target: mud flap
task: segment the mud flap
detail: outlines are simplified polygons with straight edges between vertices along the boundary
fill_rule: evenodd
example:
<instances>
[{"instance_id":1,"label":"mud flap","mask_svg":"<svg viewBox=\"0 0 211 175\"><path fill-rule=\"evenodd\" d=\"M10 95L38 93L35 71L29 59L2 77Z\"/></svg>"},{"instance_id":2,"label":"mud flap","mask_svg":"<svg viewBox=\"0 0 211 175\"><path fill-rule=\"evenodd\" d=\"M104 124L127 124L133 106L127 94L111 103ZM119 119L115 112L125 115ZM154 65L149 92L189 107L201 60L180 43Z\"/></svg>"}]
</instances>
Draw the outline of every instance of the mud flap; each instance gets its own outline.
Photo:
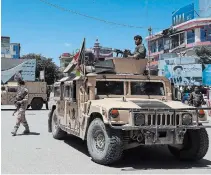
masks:
<instances>
[{"instance_id":1,"label":"mud flap","mask_svg":"<svg viewBox=\"0 0 211 175\"><path fill-rule=\"evenodd\" d=\"M53 109L49 112L48 117L48 132L52 132L52 125L51 127L52 120L52 116L54 109Z\"/></svg>"}]
</instances>

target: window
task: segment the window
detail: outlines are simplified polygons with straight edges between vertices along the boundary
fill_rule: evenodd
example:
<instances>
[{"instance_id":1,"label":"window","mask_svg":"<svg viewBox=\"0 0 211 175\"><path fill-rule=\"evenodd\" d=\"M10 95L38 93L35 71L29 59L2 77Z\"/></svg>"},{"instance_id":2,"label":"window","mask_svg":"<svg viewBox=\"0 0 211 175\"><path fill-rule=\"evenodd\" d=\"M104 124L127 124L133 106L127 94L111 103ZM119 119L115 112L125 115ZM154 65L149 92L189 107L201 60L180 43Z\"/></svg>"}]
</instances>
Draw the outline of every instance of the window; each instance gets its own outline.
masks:
<instances>
[{"instance_id":1,"label":"window","mask_svg":"<svg viewBox=\"0 0 211 175\"><path fill-rule=\"evenodd\" d=\"M159 52L163 50L164 50L164 46L163 39L159 39L158 42L158 50Z\"/></svg>"},{"instance_id":2,"label":"window","mask_svg":"<svg viewBox=\"0 0 211 175\"><path fill-rule=\"evenodd\" d=\"M3 85L1 88L1 91L5 91L6 89Z\"/></svg>"},{"instance_id":3,"label":"window","mask_svg":"<svg viewBox=\"0 0 211 175\"><path fill-rule=\"evenodd\" d=\"M179 35L174 35L170 38L172 38L172 44L171 49L173 49L179 46Z\"/></svg>"},{"instance_id":4,"label":"window","mask_svg":"<svg viewBox=\"0 0 211 175\"><path fill-rule=\"evenodd\" d=\"M156 41L152 41L154 42L150 42L150 49L151 53L155 53L156 51Z\"/></svg>"},{"instance_id":5,"label":"window","mask_svg":"<svg viewBox=\"0 0 211 175\"><path fill-rule=\"evenodd\" d=\"M207 26L202 27L200 31L201 35L201 42L211 41L211 26L205 25Z\"/></svg>"},{"instance_id":6,"label":"window","mask_svg":"<svg viewBox=\"0 0 211 175\"><path fill-rule=\"evenodd\" d=\"M164 88L164 87L163 83L159 82L131 82L131 95L163 95L161 96L165 95Z\"/></svg>"},{"instance_id":7,"label":"window","mask_svg":"<svg viewBox=\"0 0 211 175\"><path fill-rule=\"evenodd\" d=\"M54 87L54 97L59 97L60 95L60 87Z\"/></svg>"},{"instance_id":8,"label":"window","mask_svg":"<svg viewBox=\"0 0 211 175\"><path fill-rule=\"evenodd\" d=\"M97 83L96 81L97 95L124 95L124 82L107 81L98 81Z\"/></svg>"},{"instance_id":9,"label":"window","mask_svg":"<svg viewBox=\"0 0 211 175\"><path fill-rule=\"evenodd\" d=\"M188 30L187 33L187 44L190 44L195 42L195 31L193 30Z\"/></svg>"},{"instance_id":10,"label":"window","mask_svg":"<svg viewBox=\"0 0 211 175\"><path fill-rule=\"evenodd\" d=\"M184 33L180 33L180 44L183 44L184 42L185 37L184 39Z\"/></svg>"},{"instance_id":11,"label":"window","mask_svg":"<svg viewBox=\"0 0 211 175\"><path fill-rule=\"evenodd\" d=\"M64 95L64 97L68 97L68 99L71 95L70 91L71 93L70 88L70 86L65 86Z\"/></svg>"},{"instance_id":12,"label":"window","mask_svg":"<svg viewBox=\"0 0 211 175\"><path fill-rule=\"evenodd\" d=\"M164 38L164 50L166 50L170 49L170 42L169 38Z\"/></svg>"},{"instance_id":13,"label":"window","mask_svg":"<svg viewBox=\"0 0 211 175\"><path fill-rule=\"evenodd\" d=\"M8 92L17 92L17 87L8 87Z\"/></svg>"},{"instance_id":14,"label":"window","mask_svg":"<svg viewBox=\"0 0 211 175\"><path fill-rule=\"evenodd\" d=\"M70 63L64 63L64 67L67 67L69 64Z\"/></svg>"}]
</instances>

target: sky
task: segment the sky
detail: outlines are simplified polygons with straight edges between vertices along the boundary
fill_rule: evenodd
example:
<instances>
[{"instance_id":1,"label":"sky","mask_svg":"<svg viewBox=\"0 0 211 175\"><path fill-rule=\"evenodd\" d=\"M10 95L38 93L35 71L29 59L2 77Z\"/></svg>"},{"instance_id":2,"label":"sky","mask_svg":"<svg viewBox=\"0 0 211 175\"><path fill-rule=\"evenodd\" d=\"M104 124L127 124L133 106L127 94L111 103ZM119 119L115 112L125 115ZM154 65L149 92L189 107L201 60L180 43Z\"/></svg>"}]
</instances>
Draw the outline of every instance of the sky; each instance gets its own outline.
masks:
<instances>
[{"instance_id":1,"label":"sky","mask_svg":"<svg viewBox=\"0 0 211 175\"><path fill-rule=\"evenodd\" d=\"M141 35L144 39L148 34L148 29L150 25L153 29L153 33L155 33L169 27L172 23L171 16L172 12L183 6L194 3L197 12L198 6L198 0L116 0L45 0L51 3L62 7L71 10L90 16L113 22L142 27L144 28L132 28L110 24L102 22L71 13L68 11L63 11L48 5L39 0L2 0L2 21L1 36L9 36L11 42L21 43L21 55L29 53L35 53L52 58L55 63L59 66L59 56L63 53L69 53L81 47L83 38L86 38L86 48L94 47L93 46L98 37L101 46L122 49L129 49L133 52L135 47L133 37L136 35ZM144 47L147 47L146 42Z\"/></svg>"}]
</instances>

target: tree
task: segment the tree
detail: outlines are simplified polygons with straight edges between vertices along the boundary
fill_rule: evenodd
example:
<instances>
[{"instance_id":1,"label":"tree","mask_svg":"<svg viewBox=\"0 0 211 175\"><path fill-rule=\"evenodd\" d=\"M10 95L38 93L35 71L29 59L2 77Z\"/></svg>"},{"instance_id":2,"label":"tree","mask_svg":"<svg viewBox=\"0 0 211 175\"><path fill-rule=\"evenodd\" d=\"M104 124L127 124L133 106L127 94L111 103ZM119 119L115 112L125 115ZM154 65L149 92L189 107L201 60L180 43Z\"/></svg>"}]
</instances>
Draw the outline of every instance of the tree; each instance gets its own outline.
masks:
<instances>
[{"instance_id":1,"label":"tree","mask_svg":"<svg viewBox=\"0 0 211 175\"><path fill-rule=\"evenodd\" d=\"M59 68L54 62L53 63L51 58L49 58L45 57L40 54L28 53L30 54L24 55L20 58L23 59L36 59L36 74L35 72L36 79L39 79L40 73L40 71L44 70L45 72L45 80L49 86L50 85L53 84L55 81L61 78L62 78L62 74L59 70Z\"/></svg>"},{"instance_id":2,"label":"tree","mask_svg":"<svg viewBox=\"0 0 211 175\"><path fill-rule=\"evenodd\" d=\"M197 56L200 58L199 61L201 64L211 64L211 48L206 47L202 46L202 47L195 50Z\"/></svg>"}]
</instances>

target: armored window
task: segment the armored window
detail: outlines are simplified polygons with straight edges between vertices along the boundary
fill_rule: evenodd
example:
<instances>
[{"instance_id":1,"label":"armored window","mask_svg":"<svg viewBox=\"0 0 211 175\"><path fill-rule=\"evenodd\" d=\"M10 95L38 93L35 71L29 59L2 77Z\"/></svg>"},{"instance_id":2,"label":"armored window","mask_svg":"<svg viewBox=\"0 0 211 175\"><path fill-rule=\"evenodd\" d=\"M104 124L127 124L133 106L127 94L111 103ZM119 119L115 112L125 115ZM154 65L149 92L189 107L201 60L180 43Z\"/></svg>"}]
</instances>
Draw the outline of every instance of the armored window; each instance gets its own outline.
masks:
<instances>
[{"instance_id":1,"label":"armored window","mask_svg":"<svg viewBox=\"0 0 211 175\"><path fill-rule=\"evenodd\" d=\"M17 87L8 87L8 92L17 92Z\"/></svg>"},{"instance_id":2,"label":"armored window","mask_svg":"<svg viewBox=\"0 0 211 175\"><path fill-rule=\"evenodd\" d=\"M64 95L64 97L68 97L69 99L70 95L70 86L65 86Z\"/></svg>"},{"instance_id":3,"label":"armored window","mask_svg":"<svg viewBox=\"0 0 211 175\"><path fill-rule=\"evenodd\" d=\"M162 82L131 82L131 95L163 95L161 96L165 95L164 86Z\"/></svg>"},{"instance_id":4,"label":"armored window","mask_svg":"<svg viewBox=\"0 0 211 175\"><path fill-rule=\"evenodd\" d=\"M1 91L5 91L7 89L4 87L5 86L1 87Z\"/></svg>"},{"instance_id":5,"label":"armored window","mask_svg":"<svg viewBox=\"0 0 211 175\"><path fill-rule=\"evenodd\" d=\"M124 95L124 82L107 81L98 81L97 83L96 81L97 95Z\"/></svg>"},{"instance_id":6,"label":"armored window","mask_svg":"<svg viewBox=\"0 0 211 175\"><path fill-rule=\"evenodd\" d=\"M60 97L60 87L54 87L54 97Z\"/></svg>"}]
</instances>

